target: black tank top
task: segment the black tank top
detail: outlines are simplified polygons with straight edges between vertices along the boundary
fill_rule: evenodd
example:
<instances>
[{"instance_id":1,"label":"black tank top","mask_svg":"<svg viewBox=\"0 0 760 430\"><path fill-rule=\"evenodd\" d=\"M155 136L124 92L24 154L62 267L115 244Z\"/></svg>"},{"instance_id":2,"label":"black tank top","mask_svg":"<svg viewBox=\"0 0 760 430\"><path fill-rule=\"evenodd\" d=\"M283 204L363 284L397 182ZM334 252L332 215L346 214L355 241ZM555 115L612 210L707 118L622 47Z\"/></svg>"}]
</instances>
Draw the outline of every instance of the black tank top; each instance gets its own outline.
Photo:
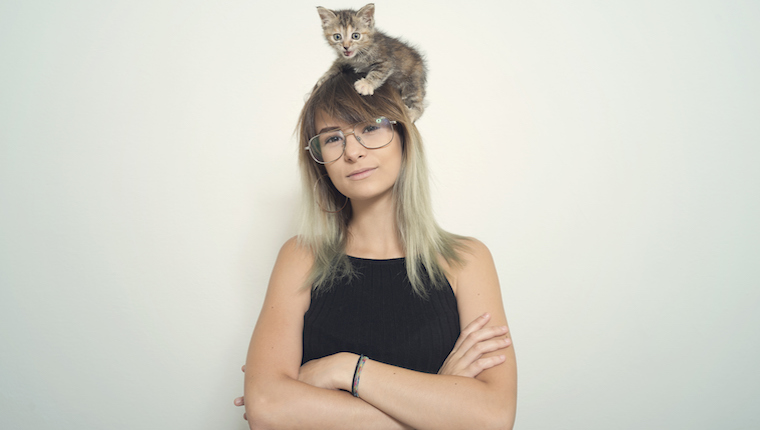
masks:
<instances>
[{"instance_id":1,"label":"black tank top","mask_svg":"<svg viewBox=\"0 0 760 430\"><path fill-rule=\"evenodd\" d=\"M405 259L375 260L348 257L359 275L350 281L339 282L326 292L312 293L310 306L304 316L302 363L339 352L349 352L366 355L373 360L426 373L437 373L446 358L451 351L460 333L460 324L456 299L449 284L443 289L431 288L429 296L423 299L415 294L406 276Z\"/></svg>"}]
</instances>

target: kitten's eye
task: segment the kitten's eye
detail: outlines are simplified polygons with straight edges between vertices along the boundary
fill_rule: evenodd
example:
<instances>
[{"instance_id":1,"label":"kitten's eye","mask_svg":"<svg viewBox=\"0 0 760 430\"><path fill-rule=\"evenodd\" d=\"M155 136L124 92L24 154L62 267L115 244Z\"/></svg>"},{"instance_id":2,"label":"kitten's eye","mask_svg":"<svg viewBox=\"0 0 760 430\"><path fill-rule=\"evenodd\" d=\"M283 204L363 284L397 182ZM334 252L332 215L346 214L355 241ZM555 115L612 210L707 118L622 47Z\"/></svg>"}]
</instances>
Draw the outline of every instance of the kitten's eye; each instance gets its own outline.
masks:
<instances>
[{"instance_id":1,"label":"kitten's eye","mask_svg":"<svg viewBox=\"0 0 760 430\"><path fill-rule=\"evenodd\" d=\"M333 39L336 41L340 41L342 39L342 35L338 33L337 33L333 35Z\"/></svg>"},{"instance_id":2,"label":"kitten's eye","mask_svg":"<svg viewBox=\"0 0 760 430\"><path fill-rule=\"evenodd\" d=\"M359 40L361 37L361 35L362 34L354 32L356 33L352 33L352 39L355 40Z\"/></svg>"}]
</instances>

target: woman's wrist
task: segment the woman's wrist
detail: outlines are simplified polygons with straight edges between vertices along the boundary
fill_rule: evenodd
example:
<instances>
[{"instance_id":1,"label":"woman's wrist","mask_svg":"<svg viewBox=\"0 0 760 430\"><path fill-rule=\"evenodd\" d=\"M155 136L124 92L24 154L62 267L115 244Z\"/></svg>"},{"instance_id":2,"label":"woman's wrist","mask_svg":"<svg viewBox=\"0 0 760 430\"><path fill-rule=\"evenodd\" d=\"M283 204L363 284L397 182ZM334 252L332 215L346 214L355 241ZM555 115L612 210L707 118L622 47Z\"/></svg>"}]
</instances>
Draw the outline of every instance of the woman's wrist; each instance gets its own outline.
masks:
<instances>
[{"instance_id":1,"label":"woman's wrist","mask_svg":"<svg viewBox=\"0 0 760 430\"><path fill-rule=\"evenodd\" d=\"M359 397L358 390L361 374L363 370L363 367L367 360L367 358L365 355L361 355L357 362L354 372L353 376L352 391L352 395L355 397Z\"/></svg>"},{"instance_id":2,"label":"woman's wrist","mask_svg":"<svg viewBox=\"0 0 760 430\"><path fill-rule=\"evenodd\" d=\"M333 377L333 382L336 388L342 390L350 392L352 391L353 380L357 362L361 356L353 353L343 352L336 354L336 359L339 360L335 368L335 371Z\"/></svg>"}]
</instances>

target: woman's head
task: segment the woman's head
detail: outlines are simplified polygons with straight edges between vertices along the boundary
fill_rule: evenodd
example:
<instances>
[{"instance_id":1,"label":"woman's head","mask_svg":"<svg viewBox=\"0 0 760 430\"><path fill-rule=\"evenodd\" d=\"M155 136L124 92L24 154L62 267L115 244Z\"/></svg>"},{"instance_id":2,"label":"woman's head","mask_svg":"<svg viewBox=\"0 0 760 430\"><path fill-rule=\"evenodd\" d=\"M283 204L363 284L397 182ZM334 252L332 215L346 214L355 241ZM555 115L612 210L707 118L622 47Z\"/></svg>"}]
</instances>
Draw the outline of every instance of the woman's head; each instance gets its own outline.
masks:
<instances>
[{"instance_id":1,"label":"woman's head","mask_svg":"<svg viewBox=\"0 0 760 430\"><path fill-rule=\"evenodd\" d=\"M410 154L420 147L416 128L409 120L406 109L397 90L390 85L384 85L377 89L372 96L362 96L354 89L354 83L363 76L350 72L343 72L329 79L313 92L302 111L298 127L299 143L299 161L305 186L312 186L313 195L305 203L320 207L328 212L339 211L337 216L346 222L350 219L351 209L343 193L339 192L328 175L335 179L341 179L334 173L339 169L351 171L352 165L366 167L352 159L349 146L351 126L364 121L373 121L386 118L385 124L393 123L393 137L388 146L378 149L369 149L364 152L371 157L382 157L392 150L401 150L401 165L391 183L397 182L405 177L410 162L419 158ZM346 151L340 159L334 162L325 164L316 162L305 149L309 144L309 140L325 130L324 126L339 126L346 134Z\"/></svg>"},{"instance_id":2,"label":"woman's head","mask_svg":"<svg viewBox=\"0 0 760 430\"><path fill-rule=\"evenodd\" d=\"M354 271L345 253L349 222L352 215L352 206L328 177L325 165L315 161L306 149L310 139L320 133L326 118L348 133L354 124L383 117L395 122L393 141L388 145L400 151L400 164L396 170L391 192L399 238L404 247L407 261L407 275L416 292L423 296L431 284L439 287L445 285L446 279L439 263L440 256L453 265L460 261L457 251L460 242L459 238L441 229L434 220L430 198L428 174L421 138L416 127L410 119L397 89L387 82L368 97L357 93L354 83L363 76L350 72L343 72L329 79L313 91L301 113L298 126L299 162L303 186L303 209L300 240L313 251L314 259L310 283L315 289L328 288L336 278L353 275ZM355 145L352 137L346 137L346 151L341 162L349 163L348 143ZM366 151L385 151L385 147ZM330 167L330 174L335 178L335 171ZM384 177L383 184L388 185Z\"/></svg>"}]
</instances>

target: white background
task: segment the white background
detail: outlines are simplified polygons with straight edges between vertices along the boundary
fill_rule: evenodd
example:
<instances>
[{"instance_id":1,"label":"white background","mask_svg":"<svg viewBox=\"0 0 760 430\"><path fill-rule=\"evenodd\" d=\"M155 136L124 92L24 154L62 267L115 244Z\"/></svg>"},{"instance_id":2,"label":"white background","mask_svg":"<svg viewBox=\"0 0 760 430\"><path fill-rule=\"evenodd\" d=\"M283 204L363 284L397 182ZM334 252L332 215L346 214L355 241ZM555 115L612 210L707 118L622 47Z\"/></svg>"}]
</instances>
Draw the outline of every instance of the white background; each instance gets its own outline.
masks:
<instances>
[{"instance_id":1,"label":"white background","mask_svg":"<svg viewBox=\"0 0 760 430\"><path fill-rule=\"evenodd\" d=\"M553 1L429 2L393 1L377 2L377 26L420 47L429 64L428 109L419 124L432 164L435 210L443 228L482 239L492 250L499 272L519 363L518 429L758 429L760 338L760 192L760 3L752 1ZM0 11L0 429L246 429L232 398L242 393L242 364L279 245L295 233L299 186L293 130L306 93L335 57L324 41L313 1L1 1ZM364 5L324 3L332 9Z\"/></svg>"}]
</instances>

